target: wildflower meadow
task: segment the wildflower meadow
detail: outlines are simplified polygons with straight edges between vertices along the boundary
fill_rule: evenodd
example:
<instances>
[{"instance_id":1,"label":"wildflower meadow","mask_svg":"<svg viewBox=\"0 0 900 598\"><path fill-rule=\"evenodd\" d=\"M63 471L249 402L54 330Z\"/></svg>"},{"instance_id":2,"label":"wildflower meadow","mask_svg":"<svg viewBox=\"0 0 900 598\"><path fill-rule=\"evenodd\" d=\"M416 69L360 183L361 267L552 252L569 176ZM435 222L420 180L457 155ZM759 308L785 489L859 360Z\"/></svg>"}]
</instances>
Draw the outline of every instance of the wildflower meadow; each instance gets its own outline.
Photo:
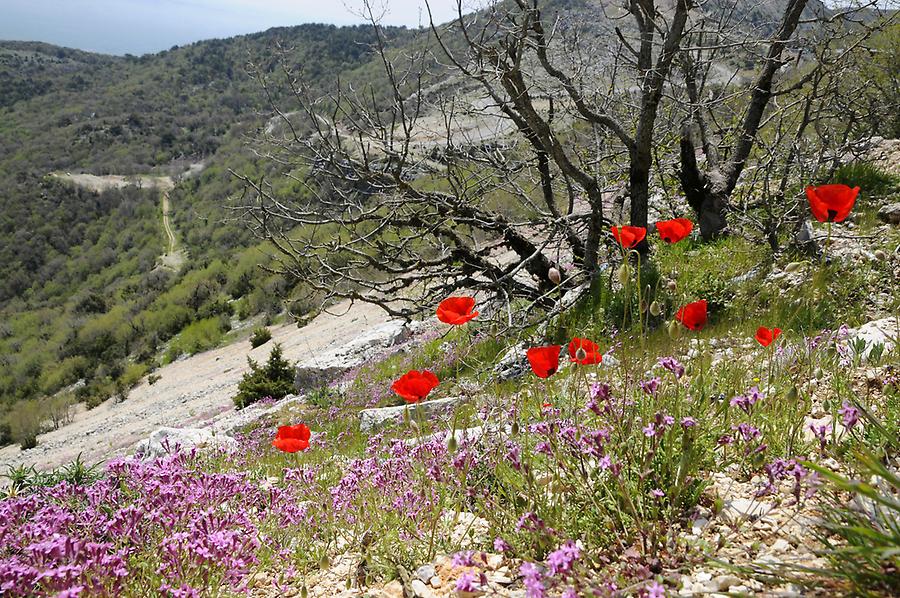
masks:
<instances>
[{"instance_id":1,"label":"wildflower meadow","mask_svg":"<svg viewBox=\"0 0 900 598\"><path fill-rule=\"evenodd\" d=\"M357 369L314 396L248 425L225 447L178 449L148 461L124 456L101 465L54 472L12 471L0 507L0 594L7 596L487 596L545 597L723 595L897 595L900 591L900 433L900 377L894 339L870 346L855 331L864 322L850 291L878 282L893 293L888 315L897 318L896 261L874 260L864 274L851 262L821 257L780 256L770 267L797 281L786 287L744 274L758 265L751 246L735 238L701 246L690 220L678 218L647 227L612 227L608 268L570 308L512 327L500 308L461 288L436 306L428 328L403 347ZM853 210L860 188L828 185L806 189L810 208L828 239ZM359 410L395 407L399 416L364 430ZM440 399L450 399L451 409L430 409ZM896 231L882 243L898 243Z\"/></svg>"}]
</instances>

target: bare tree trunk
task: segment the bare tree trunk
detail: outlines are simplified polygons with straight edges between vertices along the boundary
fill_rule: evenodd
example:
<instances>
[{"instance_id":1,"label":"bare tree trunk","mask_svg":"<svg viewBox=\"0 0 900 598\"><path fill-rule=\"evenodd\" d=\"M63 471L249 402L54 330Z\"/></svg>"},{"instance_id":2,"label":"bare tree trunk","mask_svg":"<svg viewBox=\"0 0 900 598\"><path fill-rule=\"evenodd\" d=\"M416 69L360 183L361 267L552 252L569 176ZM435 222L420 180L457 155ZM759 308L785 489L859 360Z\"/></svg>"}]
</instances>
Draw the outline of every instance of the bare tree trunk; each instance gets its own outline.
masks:
<instances>
[{"instance_id":1,"label":"bare tree trunk","mask_svg":"<svg viewBox=\"0 0 900 598\"><path fill-rule=\"evenodd\" d=\"M687 202L696 214L702 238L708 240L726 229L726 223L724 211L727 197L722 191L722 177L718 171L706 172L701 171L697 163L695 150L690 129L687 125L681 137L680 150L680 159L682 167L679 173L682 188ZM710 178L715 178L719 185L713 184Z\"/></svg>"},{"instance_id":2,"label":"bare tree trunk","mask_svg":"<svg viewBox=\"0 0 900 598\"><path fill-rule=\"evenodd\" d=\"M783 64L782 55L798 25L807 0L789 0L783 15L781 24L770 46L761 70L754 82L749 103L726 164L720 166L715 156L707 156L708 163L706 171L701 171L696 160L694 143L690 130L684 130L681 140L681 168L679 174L684 192L688 202L696 213L702 238L708 240L725 233L727 228L726 211L731 197L753 148L767 106L773 95L774 76ZM688 92L694 105L698 102L694 69L688 68ZM700 124L701 132L705 135L705 127L702 115L697 108L695 115ZM702 141L705 147L711 145L707 138Z\"/></svg>"}]
</instances>

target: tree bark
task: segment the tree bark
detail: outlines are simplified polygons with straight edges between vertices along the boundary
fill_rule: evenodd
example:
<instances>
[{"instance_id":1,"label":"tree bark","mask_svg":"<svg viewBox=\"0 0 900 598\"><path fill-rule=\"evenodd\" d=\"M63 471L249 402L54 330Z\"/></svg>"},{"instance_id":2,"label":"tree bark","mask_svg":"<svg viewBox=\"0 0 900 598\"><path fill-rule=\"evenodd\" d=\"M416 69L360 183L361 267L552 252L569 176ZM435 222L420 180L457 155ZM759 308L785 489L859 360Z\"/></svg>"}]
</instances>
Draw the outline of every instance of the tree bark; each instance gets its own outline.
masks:
<instances>
[{"instance_id":1,"label":"tree bark","mask_svg":"<svg viewBox=\"0 0 900 598\"><path fill-rule=\"evenodd\" d=\"M682 134L680 145L681 168L679 176L686 200L697 216L701 237L706 242L724 233L727 225L725 214L725 210L727 203L727 195L723 190L724 178L716 167L706 172L701 171L696 159L696 151L690 130L687 126Z\"/></svg>"},{"instance_id":2,"label":"tree bark","mask_svg":"<svg viewBox=\"0 0 900 598\"><path fill-rule=\"evenodd\" d=\"M769 48L761 70L753 85L749 103L735 141L729 153L730 159L721 167L715 156L708 156L708 165L706 171L701 171L696 161L695 146L690 130L686 129L682 132L681 145L681 168L679 175L687 201L695 211L703 240L710 240L727 232L726 209L755 143L766 107L773 95L774 78L779 68L783 65L782 54L797 27L808 0L789 0L784 12L781 25ZM687 77L693 103L697 103L694 75L689 73ZM695 115L703 128L702 117L698 111ZM710 146L709 139L704 139L705 145Z\"/></svg>"}]
</instances>

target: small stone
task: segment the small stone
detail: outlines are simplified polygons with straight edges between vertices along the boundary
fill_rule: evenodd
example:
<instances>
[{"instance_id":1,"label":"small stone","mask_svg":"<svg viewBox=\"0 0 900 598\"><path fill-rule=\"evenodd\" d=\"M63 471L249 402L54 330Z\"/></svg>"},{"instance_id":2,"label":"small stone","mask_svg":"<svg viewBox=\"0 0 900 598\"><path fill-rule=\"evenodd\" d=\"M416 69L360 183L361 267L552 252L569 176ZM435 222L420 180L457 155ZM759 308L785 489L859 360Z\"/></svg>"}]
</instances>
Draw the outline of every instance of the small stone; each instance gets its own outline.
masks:
<instances>
[{"instance_id":1,"label":"small stone","mask_svg":"<svg viewBox=\"0 0 900 598\"><path fill-rule=\"evenodd\" d=\"M712 575L710 573L703 571L697 573L694 577L695 580L702 583L712 580Z\"/></svg>"},{"instance_id":2,"label":"small stone","mask_svg":"<svg viewBox=\"0 0 900 598\"><path fill-rule=\"evenodd\" d=\"M431 578L436 575L436 571L434 565L430 564L426 564L419 567L416 571L416 577L420 580L426 583L430 582Z\"/></svg>"},{"instance_id":3,"label":"small stone","mask_svg":"<svg viewBox=\"0 0 900 598\"><path fill-rule=\"evenodd\" d=\"M734 575L730 574L726 574L715 577L712 581L716 584L716 590L724 590L734 585L741 585L741 580Z\"/></svg>"},{"instance_id":4,"label":"small stone","mask_svg":"<svg viewBox=\"0 0 900 598\"><path fill-rule=\"evenodd\" d=\"M489 554L486 561L486 565L488 569L495 570L502 566L503 562L503 556L499 554Z\"/></svg>"},{"instance_id":5,"label":"small stone","mask_svg":"<svg viewBox=\"0 0 900 598\"><path fill-rule=\"evenodd\" d=\"M701 535L704 530L709 526L709 520L702 518L698 518L692 522L691 529L691 533L697 536Z\"/></svg>"},{"instance_id":6,"label":"small stone","mask_svg":"<svg viewBox=\"0 0 900 598\"><path fill-rule=\"evenodd\" d=\"M882 221L891 224L900 224L900 202L888 204L880 208L877 215Z\"/></svg>"},{"instance_id":7,"label":"small stone","mask_svg":"<svg viewBox=\"0 0 900 598\"><path fill-rule=\"evenodd\" d=\"M382 592L387 598L403 598L403 587L400 581L394 580L387 584L383 587Z\"/></svg>"},{"instance_id":8,"label":"small stone","mask_svg":"<svg viewBox=\"0 0 900 598\"><path fill-rule=\"evenodd\" d=\"M442 578L436 575L435 575L430 579L429 584L431 587L436 589L440 588L443 584Z\"/></svg>"},{"instance_id":9,"label":"small stone","mask_svg":"<svg viewBox=\"0 0 900 598\"><path fill-rule=\"evenodd\" d=\"M433 598L435 595L431 588L430 588L423 582L419 579L413 579L411 583L411 587L414 593L417 598Z\"/></svg>"},{"instance_id":10,"label":"small stone","mask_svg":"<svg viewBox=\"0 0 900 598\"><path fill-rule=\"evenodd\" d=\"M771 510L771 505L767 503L743 498L736 498L726 502L724 508L724 512L734 519L741 518L747 518L752 519L764 514Z\"/></svg>"},{"instance_id":11,"label":"small stone","mask_svg":"<svg viewBox=\"0 0 900 598\"><path fill-rule=\"evenodd\" d=\"M779 538L772 544L770 548L772 552L786 552L792 548L790 543L786 540L782 538Z\"/></svg>"}]
</instances>

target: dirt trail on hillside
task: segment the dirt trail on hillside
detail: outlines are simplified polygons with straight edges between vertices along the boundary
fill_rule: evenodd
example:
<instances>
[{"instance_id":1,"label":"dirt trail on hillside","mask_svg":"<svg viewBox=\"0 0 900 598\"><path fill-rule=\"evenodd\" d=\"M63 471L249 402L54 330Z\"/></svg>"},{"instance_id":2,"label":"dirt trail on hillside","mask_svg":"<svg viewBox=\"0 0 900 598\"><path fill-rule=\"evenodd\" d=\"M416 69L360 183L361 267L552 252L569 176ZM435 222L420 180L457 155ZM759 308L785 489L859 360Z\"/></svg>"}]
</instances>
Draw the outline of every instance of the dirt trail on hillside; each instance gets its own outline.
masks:
<instances>
[{"instance_id":1,"label":"dirt trail on hillside","mask_svg":"<svg viewBox=\"0 0 900 598\"><path fill-rule=\"evenodd\" d=\"M118 404L110 400L92 410L79 412L72 423L60 429L39 436L37 447L23 452L17 445L0 449L0 474L9 466L33 465L39 469L50 469L70 462L80 454L89 464L131 452L135 444L160 427L202 427L233 411L231 399L244 372L248 370L247 357L265 362L273 345L272 341L252 350L247 339L230 345L193 356L160 368L154 373L161 377L151 386L145 380L131 391L127 400ZM374 305L344 302L315 318L303 328L288 324L270 328L274 340L283 346L285 357L293 361L304 359L340 345L390 320L383 310Z\"/></svg>"},{"instance_id":2,"label":"dirt trail on hillside","mask_svg":"<svg viewBox=\"0 0 900 598\"><path fill-rule=\"evenodd\" d=\"M177 240L170 222L170 202L168 190L162 190L162 199L163 225L167 238L167 250L165 254L160 257L160 266L168 268L175 271L179 271L187 259L187 253L185 249L177 247Z\"/></svg>"},{"instance_id":3,"label":"dirt trail on hillside","mask_svg":"<svg viewBox=\"0 0 900 598\"><path fill-rule=\"evenodd\" d=\"M67 181L86 189L97 192L101 192L110 189L118 189L130 186L136 186L140 188L160 190L161 196L161 205L163 216L163 225L167 240L165 253L159 257L159 266L176 271L180 269L187 259L186 250L177 248L177 241L170 220L170 206L169 193L175 186L175 181L171 176L151 175L96 175L84 173L74 174L69 172L63 173L49 173L52 177ZM188 172L196 171L196 165L192 165Z\"/></svg>"},{"instance_id":4,"label":"dirt trail on hillside","mask_svg":"<svg viewBox=\"0 0 900 598\"><path fill-rule=\"evenodd\" d=\"M162 201L163 223L165 232L168 238L168 253L170 254L175 252L176 248L176 239L171 227L169 219L170 212L169 199L169 193L165 190L162 195Z\"/></svg>"}]
</instances>

